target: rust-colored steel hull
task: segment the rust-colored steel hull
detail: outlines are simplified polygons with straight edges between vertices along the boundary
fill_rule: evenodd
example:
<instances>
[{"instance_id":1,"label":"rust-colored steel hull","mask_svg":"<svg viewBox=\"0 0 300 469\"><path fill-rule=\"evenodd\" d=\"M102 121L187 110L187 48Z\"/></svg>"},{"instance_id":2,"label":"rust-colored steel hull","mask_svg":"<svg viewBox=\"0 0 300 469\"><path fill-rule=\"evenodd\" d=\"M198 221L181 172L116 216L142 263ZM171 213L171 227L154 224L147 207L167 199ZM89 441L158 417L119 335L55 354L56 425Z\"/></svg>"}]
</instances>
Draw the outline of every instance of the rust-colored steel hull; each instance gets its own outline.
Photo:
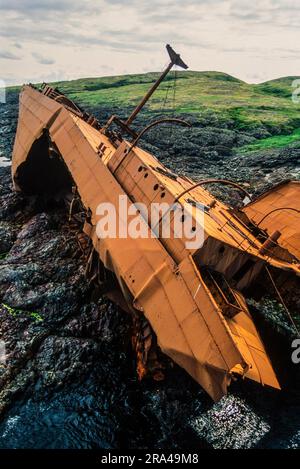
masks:
<instances>
[{"instance_id":1,"label":"rust-colored steel hull","mask_svg":"<svg viewBox=\"0 0 300 469\"><path fill-rule=\"evenodd\" d=\"M19 120L13 155L12 174L16 190L21 190L38 193L55 188L57 193L71 182L76 186L82 202L91 215L84 228L105 267L115 274L129 308L145 315L154 331L161 350L188 372L207 392L215 401L225 395L233 375L250 378L264 385L280 388L274 371L247 307L241 291L251 283L266 261L266 256L259 253L261 246L245 225L232 215L227 207L219 201L215 201L210 213L205 215L205 241L202 249L194 251L185 248L184 239L162 239L149 236L145 239L99 238L96 231L98 205L103 202L111 202L118 209L119 196L124 196L129 202L142 202L149 206L155 200L159 201L164 191L164 201L170 203L186 189L192 185L192 181L178 177L175 181L162 172L167 170L150 154L137 147L130 150L130 143L123 141L117 145L70 109L29 86L25 86L20 96ZM228 304L218 290L215 279L211 277L201 268L208 264L228 279L242 277L235 282L236 287L230 290L234 305ZM183 197L182 203L192 196L194 200L209 205L214 199L210 193L200 187ZM267 261L277 268L283 268L299 276L299 265L293 265L269 256ZM45 153L45 138L59 151L61 162L56 165L49 160L49 155ZM61 165L65 165L69 174L57 181ZM140 222L150 232L149 221L140 216ZM241 275L241 268L253 262L245 275Z\"/></svg>"},{"instance_id":2,"label":"rust-colored steel hull","mask_svg":"<svg viewBox=\"0 0 300 469\"><path fill-rule=\"evenodd\" d=\"M270 235L278 229L281 234L278 240L279 244L290 252L300 261L300 181L288 181L278 185L260 196L254 201L246 206L243 210L252 222L266 231Z\"/></svg>"}]
</instances>

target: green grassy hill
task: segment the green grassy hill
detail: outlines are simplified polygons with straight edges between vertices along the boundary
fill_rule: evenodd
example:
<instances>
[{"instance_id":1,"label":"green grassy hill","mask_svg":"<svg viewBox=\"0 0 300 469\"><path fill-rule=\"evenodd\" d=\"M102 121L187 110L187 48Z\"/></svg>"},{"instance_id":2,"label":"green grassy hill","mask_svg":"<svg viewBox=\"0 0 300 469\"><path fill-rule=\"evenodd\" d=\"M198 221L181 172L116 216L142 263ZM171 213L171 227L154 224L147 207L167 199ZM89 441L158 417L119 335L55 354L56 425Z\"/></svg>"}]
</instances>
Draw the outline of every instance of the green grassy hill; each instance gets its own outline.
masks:
<instances>
[{"instance_id":1,"label":"green grassy hill","mask_svg":"<svg viewBox=\"0 0 300 469\"><path fill-rule=\"evenodd\" d=\"M287 77L256 85L248 84L229 75L219 72L181 72L177 73L175 98L174 102L174 76L173 71L156 92L147 106L146 112L154 113L169 112L175 103L176 114L189 114L202 121L206 122L210 118L220 124L224 123L227 127L248 132L259 138L290 134L300 128L300 106L292 103L292 81L298 77ZM80 104L91 109L99 109L103 107L133 108L157 77L156 72L140 75L130 75L100 78L92 78L56 83L58 88ZM283 144L280 139L268 142L272 145Z\"/></svg>"},{"instance_id":2,"label":"green grassy hill","mask_svg":"<svg viewBox=\"0 0 300 469\"><path fill-rule=\"evenodd\" d=\"M199 178L218 176L248 183L255 188L260 184L267 185L287 177L300 179L300 104L293 103L292 98L293 89L292 84L297 77L286 77L259 84L248 84L229 75L219 72L188 72L177 72L176 83L173 71L163 82L134 122L133 127L137 130L141 129L153 120L163 116L173 116L185 118L192 124L192 128L162 126L156 127L144 136L140 144L153 153L165 164L176 172ZM53 85L99 119L104 124L111 114L116 114L123 118L127 117L157 78L159 73L95 78L88 78L54 83ZM0 154L10 158L16 126L18 106L17 94L20 88L15 87L8 90L8 102L0 121Z\"/></svg>"},{"instance_id":3,"label":"green grassy hill","mask_svg":"<svg viewBox=\"0 0 300 469\"><path fill-rule=\"evenodd\" d=\"M271 148L279 148L299 140L300 126L300 105L292 102L292 82L299 77L286 77L259 84L248 84L227 74L219 72L188 72L177 72L175 90L174 95L174 72L170 73L152 97L143 112L144 116L156 114L169 114L175 110L176 115L190 115L200 124L238 130L265 141L245 146L244 151ZM115 110L119 113L129 113L139 101L159 75L158 73L141 74L96 78L88 78L52 83L80 105L101 116L101 109Z\"/></svg>"}]
</instances>

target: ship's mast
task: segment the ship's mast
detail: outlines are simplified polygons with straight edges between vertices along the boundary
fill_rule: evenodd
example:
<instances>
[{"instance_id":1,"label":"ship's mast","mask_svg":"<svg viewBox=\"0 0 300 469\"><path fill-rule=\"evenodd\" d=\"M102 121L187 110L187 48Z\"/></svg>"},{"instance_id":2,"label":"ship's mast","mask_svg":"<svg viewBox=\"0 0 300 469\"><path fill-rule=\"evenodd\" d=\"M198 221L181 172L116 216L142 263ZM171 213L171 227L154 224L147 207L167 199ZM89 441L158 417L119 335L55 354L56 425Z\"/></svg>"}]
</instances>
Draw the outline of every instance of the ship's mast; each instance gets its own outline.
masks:
<instances>
[{"instance_id":1,"label":"ship's mast","mask_svg":"<svg viewBox=\"0 0 300 469\"><path fill-rule=\"evenodd\" d=\"M110 117L106 124L102 127L101 132L105 134L109 131L108 130L112 123L117 124L121 129L135 138L137 138L136 132L132 129L131 129L130 125L155 91L166 76L174 65L176 65L186 70L188 67L182 60L179 54L176 53L168 43L166 46L170 59L170 63L169 64L141 101L138 105L133 111L126 121L121 120L116 114Z\"/></svg>"},{"instance_id":2,"label":"ship's mast","mask_svg":"<svg viewBox=\"0 0 300 469\"><path fill-rule=\"evenodd\" d=\"M153 85L138 105L133 111L126 121L126 125L130 125L146 103L172 68L174 64L186 70L188 67L182 60L179 54L176 53L169 44L166 47L170 57L171 61L167 67L158 79Z\"/></svg>"}]
</instances>

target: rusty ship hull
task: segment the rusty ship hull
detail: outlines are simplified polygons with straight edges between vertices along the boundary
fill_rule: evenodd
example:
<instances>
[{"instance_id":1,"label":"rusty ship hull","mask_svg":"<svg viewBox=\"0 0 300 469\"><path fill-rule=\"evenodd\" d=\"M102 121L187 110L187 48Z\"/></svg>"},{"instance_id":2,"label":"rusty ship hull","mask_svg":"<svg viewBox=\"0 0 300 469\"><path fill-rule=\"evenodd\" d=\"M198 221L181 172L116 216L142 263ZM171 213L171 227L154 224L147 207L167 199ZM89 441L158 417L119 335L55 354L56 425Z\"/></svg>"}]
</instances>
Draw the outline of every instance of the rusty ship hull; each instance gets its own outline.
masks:
<instances>
[{"instance_id":1,"label":"rusty ship hull","mask_svg":"<svg viewBox=\"0 0 300 469\"><path fill-rule=\"evenodd\" d=\"M20 97L19 117L12 162L12 175L15 189L30 194L47 194L55 197L71 192L74 185L87 215L82 230L91 240L94 250L107 271L113 272L118 284L119 297L128 310L147 319L156 336L160 349L193 377L215 401L227 394L227 389L233 377L245 377L266 385L279 389L280 385L247 306L243 293L252 285L266 264L297 278L300 273L299 260L288 252L285 259L271 253L243 221L225 205L204 188L205 183L199 185L187 178L171 174L154 156L126 139L112 139L109 133L98 124L94 118L85 114L65 97L47 86L39 90L29 85L23 87ZM149 220L140 214L140 223L149 233L148 238L100 238L97 234L97 208L100 203L111 202L117 209L120 195L132 203L142 202L148 206L155 201L189 203L194 209L198 203L206 208L204 215L204 243L201 249L186 249L185 244L186 239L173 236L167 239L151 237ZM111 297L117 299L112 290Z\"/></svg>"}]
</instances>

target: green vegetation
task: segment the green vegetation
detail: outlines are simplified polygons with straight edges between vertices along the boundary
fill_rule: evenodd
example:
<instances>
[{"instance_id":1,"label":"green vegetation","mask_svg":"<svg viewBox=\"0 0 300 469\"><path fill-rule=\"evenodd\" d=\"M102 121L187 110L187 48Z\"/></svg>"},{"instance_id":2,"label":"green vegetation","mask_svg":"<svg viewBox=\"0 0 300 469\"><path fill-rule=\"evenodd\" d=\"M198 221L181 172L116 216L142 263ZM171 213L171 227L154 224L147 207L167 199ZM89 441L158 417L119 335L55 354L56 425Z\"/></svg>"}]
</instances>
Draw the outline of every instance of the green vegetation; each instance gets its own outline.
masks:
<instances>
[{"instance_id":1,"label":"green vegetation","mask_svg":"<svg viewBox=\"0 0 300 469\"><path fill-rule=\"evenodd\" d=\"M1 306L11 315L15 317L19 314L24 314L32 318L35 322L39 322L43 321L43 320L42 316L38 313L34 312L26 311L19 309L12 308L12 307L6 304L2 303L1 302Z\"/></svg>"},{"instance_id":2,"label":"green vegetation","mask_svg":"<svg viewBox=\"0 0 300 469\"><path fill-rule=\"evenodd\" d=\"M191 115L202 124L226 127L249 133L253 136L262 140L257 148L273 146L280 146L299 139L300 119L300 105L292 102L292 82L298 77L287 77L260 84L248 84L229 75L219 72L188 72L177 72L175 101L173 102L174 92L174 72L171 72L160 86L142 112L147 114L147 118L154 113L169 113L175 102L175 110L177 115ZM54 83L56 87L83 107L93 112L101 114L101 109L110 110L117 109L117 112L127 114L139 101L159 75L155 73L83 79ZM279 136L279 139L269 140L270 136ZM249 147L245 147L243 151L248 151ZM283 139L290 134L290 139Z\"/></svg>"},{"instance_id":3,"label":"green vegetation","mask_svg":"<svg viewBox=\"0 0 300 469\"><path fill-rule=\"evenodd\" d=\"M43 319L41 315L39 313L35 312L31 312L30 315L36 322L40 322L44 320Z\"/></svg>"},{"instance_id":4,"label":"green vegetation","mask_svg":"<svg viewBox=\"0 0 300 469\"><path fill-rule=\"evenodd\" d=\"M296 129L292 134L288 135L280 135L267 138L260 140L256 142L239 148L239 153L254 151L274 149L277 148L282 148L288 145L296 143L300 145L300 129Z\"/></svg>"},{"instance_id":5,"label":"green vegetation","mask_svg":"<svg viewBox=\"0 0 300 469\"><path fill-rule=\"evenodd\" d=\"M294 104L291 98L293 89L291 85L295 77L289 77L276 80L257 85L252 85L220 72L178 72L176 83L176 114L192 114L200 117L212 112L221 122L230 121L233 127L242 130L248 130L259 128L263 125L271 134L282 133L289 133L300 127L299 105ZM115 106L129 108L134 107L158 76L157 72L140 75L130 75L111 77L82 79L56 83L56 87L83 106L96 109ZM164 81L156 92L147 106L147 112L161 111L168 87L169 93L165 108L172 107L173 103L173 95L174 75L172 71L168 79Z\"/></svg>"},{"instance_id":6,"label":"green vegetation","mask_svg":"<svg viewBox=\"0 0 300 469\"><path fill-rule=\"evenodd\" d=\"M292 84L294 80L298 80L300 78L295 76L291 76L289 77L285 77L273 80L257 85L260 90L264 93L266 93L280 97L290 98L292 90Z\"/></svg>"}]
</instances>

